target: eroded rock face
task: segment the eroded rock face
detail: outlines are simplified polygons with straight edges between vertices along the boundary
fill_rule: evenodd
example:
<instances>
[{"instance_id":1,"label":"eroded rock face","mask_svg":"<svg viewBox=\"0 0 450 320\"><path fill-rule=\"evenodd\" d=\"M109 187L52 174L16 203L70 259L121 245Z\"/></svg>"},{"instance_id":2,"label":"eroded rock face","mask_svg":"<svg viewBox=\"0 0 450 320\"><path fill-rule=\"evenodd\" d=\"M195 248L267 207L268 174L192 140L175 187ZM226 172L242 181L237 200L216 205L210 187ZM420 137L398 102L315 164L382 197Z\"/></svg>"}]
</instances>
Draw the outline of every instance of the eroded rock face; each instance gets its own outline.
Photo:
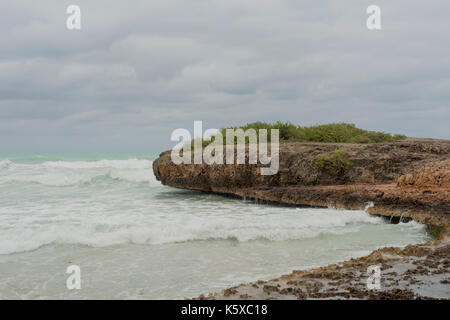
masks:
<instances>
[{"instance_id":1,"label":"eroded rock face","mask_svg":"<svg viewBox=\"0 0 450 320\"><path fill-rule=\"evenodd\" d=\"M400 176L416 171L431 162L448 160L450 156L450 141L417 139L402 142L364 145L358 144L304 143L287 142L280 145L280 168L278 174L271 176L260 176L260 165L175 165L171 160L169 151L162 153L158 159L154 161L153 167L156 178L166 185L175 187L199 190L222 192L227 188L232 194L237 188L297 186L359 184L383 184L396 183ZM314 166L317 160L321 155L326 155L337 150L344 150L347 158L354 165L342 175L335 176L322 172Z\"/></svg>"},{"instance_id":2,"label":"eroded rock face","mask_svg":"<svg viewBox=\"0 0 450 320\"><path fill-rule=\"evenodd\" d=\"M260 176L260 165L175 165L171 160L169 151L161 154L152 164L156 178L166 185L174 187L203 191L296 205L318 206L354 209L363 209L368 202L373 202L374 206L368 212L386 216L409 217L419 222L440 227L443 234L450 234L450 189L448 185L448 166L450 154L450 141L444 140L411 139L403 142L365 145L349 144L309 143L281 143L280 148L280 168L278 174L271 176ZM333 176L322 172L316 168L315 163L318 157L337 150L344 150L348 159L354 164L343 176ZM418 188L428 184L437 186L429 190ZM399 187L396 181L400 178L399 185L410 185L408 188Z\"/></svg>"},{"instance_id":3,"label":"eroded rock face","mask_svg":"<svg viewBox=\"0 0 450 320\"><path fill-rule=\"evenodd\" d=\"M414 187L423 189L426 188L445 188L450 189L450 160L446 160L438 162L427 165L423 168L415 172L400 176L398 180L398 186L403 187L413 186Z\"/></svg>"}]
</instances>

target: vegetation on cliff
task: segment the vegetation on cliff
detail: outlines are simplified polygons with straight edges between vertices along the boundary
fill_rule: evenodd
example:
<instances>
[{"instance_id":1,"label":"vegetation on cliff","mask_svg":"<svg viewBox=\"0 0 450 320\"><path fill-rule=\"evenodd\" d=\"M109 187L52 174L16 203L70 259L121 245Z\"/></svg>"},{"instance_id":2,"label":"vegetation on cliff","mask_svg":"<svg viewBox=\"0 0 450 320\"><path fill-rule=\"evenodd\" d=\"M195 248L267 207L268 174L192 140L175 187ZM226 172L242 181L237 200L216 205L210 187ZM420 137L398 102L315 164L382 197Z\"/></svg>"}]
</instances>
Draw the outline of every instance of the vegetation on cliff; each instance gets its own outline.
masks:
<instances>
[{"instance_id":1,"label":"vegetation on cliff","mask_svg":"<svg viewBox=\"0 0 450 320\"><path fill-rule=\"evenodd\" d=\"M272 129L278 129L280 140L287 140L303 142L316 142L339 143L350 143L367 144L387 142L393 142L406 139L405 135L399 134L391 135L393 134L383 132L366 130L358 128L353 124L347 123L334 123L311 126L305 126L295 125L289 122L284 122L278 121L274 123L256 122L247 124L243 126L224 128L220 130L224 144L226 144L226 129L241 129L245 131L249 129L254 129L257 133L262 129L267 129L267 141L270 142ZM201 140L202 149L216 139L214 135L208 140L197 138L186 143L194 150L194 141ZM238 143L235 136L234 144ZM246 137L246 143L248 143L248 137Z\"/></svg>"},{"instance_id":2,"label":"vegetation on cliff","mask_svg":"<svg viewBox=\"0 0 450 320\"><path fill-rule=\"evenodd\" d=\"M389 133L374 131L370 131L358 128L354 124L344 123L335 123L311 126L305 126L295 125L289 122L284 122L278 121L274 123L256 122L247 124L243 126L235 127L231 127L234 129L243 129L244 131L248 129L254 129L257 131L261 129L267 129L269 133L271 129L279 129L280 139L283 140L291 140L318 142L343 143L371 143L392 142L404 139L407 137L399 134L393 135ZM222 135L225 136L226 128L222 130ZM270 140L270 133L268 137Z\"/></svg>"},{"instance_id":3,"label":"vegetation on cliff","mask_svg":"<svg viewBox=\"0 0 450 320\"><path fill-rule=\"evenodd\" d=\"M347 159L347 155L345 151L341 150L337 150L337 151L324 155L319 156L319 157L315 163L316 168L322 172L327 173L334 176L341 176L345 174L347 170L351 168L354 164L349 160Z\"/></svg>"}]
</instances>

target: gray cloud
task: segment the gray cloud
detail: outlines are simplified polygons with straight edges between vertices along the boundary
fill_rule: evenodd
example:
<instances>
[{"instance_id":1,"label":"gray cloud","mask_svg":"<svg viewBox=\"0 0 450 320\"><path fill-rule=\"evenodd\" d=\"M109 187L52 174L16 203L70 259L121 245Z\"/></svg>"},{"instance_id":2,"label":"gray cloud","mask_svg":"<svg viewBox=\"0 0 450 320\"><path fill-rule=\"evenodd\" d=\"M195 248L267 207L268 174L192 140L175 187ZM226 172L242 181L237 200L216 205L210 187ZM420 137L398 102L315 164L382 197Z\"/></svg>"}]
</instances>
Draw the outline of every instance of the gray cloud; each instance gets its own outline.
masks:
<instances>
[{"instance_id":1,"label":"gray cloud","mask_svg":"<svg viewBox=\"0 0 450 320\"><path fill-rule=\"evenodd\" d=\"M73 2L50 0L36 2L28 1L4 0L0 7L0 152L63 151L158 151L172 146L169 132L178 127L192 128L194 120L203 120L206 127L221 127L259 120L285 120L306 125L340 121L352 122L364 128L425 137L450 138L450 88L449 2L444 0L377 1L382 10L382 31L368 31L365 24L368 1L303 1L235 0L185 1L162 0L123 2L78 0L82 13L82 31L68 31L65 26L66 7Z\"/></svg>"}]
</instances>

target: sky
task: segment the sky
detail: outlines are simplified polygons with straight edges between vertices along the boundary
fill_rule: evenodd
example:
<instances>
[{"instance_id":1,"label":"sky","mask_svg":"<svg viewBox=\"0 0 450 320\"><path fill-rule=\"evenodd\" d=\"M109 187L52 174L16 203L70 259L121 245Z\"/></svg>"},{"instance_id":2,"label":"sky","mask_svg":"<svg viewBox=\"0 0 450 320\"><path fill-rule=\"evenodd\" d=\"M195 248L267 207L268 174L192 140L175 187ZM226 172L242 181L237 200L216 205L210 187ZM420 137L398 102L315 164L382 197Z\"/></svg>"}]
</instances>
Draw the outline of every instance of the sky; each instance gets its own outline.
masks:
<instances>
[{"instance_id":1,"label":"sky","mask_svg":"<svg viewBox=\"0 0 450 320\"><path fill-rule=\"evenodd\" d=\"M170 140L171 132L179 127L193 131L193 120L202 120L204 129L224 127L258 121L289 121L295 124L310 125L334 122L349 122L365 129L405 134L413 137L450 138L450 0L348 0L344 1L262 0L135 0L131 1L45 0L0 0L0 153L63 152L156 152L171 148L177 143ZM74 3L81 8L81 30L68 30L66 8ZM366 8L373 3L381 8L381 30L368 30Z\"/></svg>"}]
</instances>

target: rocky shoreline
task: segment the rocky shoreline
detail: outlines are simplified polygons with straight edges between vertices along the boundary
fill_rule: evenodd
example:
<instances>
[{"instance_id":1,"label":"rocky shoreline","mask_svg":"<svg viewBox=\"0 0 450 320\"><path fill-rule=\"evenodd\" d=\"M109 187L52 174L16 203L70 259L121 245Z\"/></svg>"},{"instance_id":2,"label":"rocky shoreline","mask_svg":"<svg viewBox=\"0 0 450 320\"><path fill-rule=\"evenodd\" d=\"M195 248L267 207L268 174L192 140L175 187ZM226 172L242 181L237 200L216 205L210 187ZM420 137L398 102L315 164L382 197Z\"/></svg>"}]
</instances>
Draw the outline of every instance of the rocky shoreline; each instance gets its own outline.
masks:
<instances>
[{"instance_id":1,"label":"rocky shoreline","mask_svg":"<svg viewBox=\"0 0 450 320\"><path fill-rule=\"evenodd\" d=\"M371 255L339 264L306 271L295 271L289 275L268 281L260 281L227 289L222 292L199 298L227 299L242 299L251 298L264 299L341 298L379 299L450 298L449 274L450 232L450 140L410 139L399 142L363 145L351 144L285 142L280 145L280 170L275 176L260 176L260 165L175 165L170 159L170 152L164 152L154 161L153 168L156 178L164 184L169 186L299 206L316 206L364 210L366 206L369 213L389 217L408 218L428 225L432 235L439 239L435 242L407 247L403 250L396 248L386 248L374 251ZM338 176L320 171L315 164L319 157L329 154L337 150L342 150L352 164L351 168ZM384 282L380 291L367 291L365 282L368 263L382 265L382 278Z\"/></svg>"},{"instance_id":2,"label":"rocky shoreline","mask_svg":"<svg viewBox=\"0 0 450 320\"><path fill-rule=\"evenodd\" d=\"M450 240L446 239L423 244L406 246L404 249L389 247L376 250L367 256L309 270L298 270L278 278L267 281L260 280L249 284L243 284L223 290L221 293L211 293L206 296L201 294L197 299L293 299L432 299L450 299ZM380 289L367 289L367 283L368 276L367 272L368 266L378 265L381 271L380 284Z\"/></svg>"}]
</instances>

